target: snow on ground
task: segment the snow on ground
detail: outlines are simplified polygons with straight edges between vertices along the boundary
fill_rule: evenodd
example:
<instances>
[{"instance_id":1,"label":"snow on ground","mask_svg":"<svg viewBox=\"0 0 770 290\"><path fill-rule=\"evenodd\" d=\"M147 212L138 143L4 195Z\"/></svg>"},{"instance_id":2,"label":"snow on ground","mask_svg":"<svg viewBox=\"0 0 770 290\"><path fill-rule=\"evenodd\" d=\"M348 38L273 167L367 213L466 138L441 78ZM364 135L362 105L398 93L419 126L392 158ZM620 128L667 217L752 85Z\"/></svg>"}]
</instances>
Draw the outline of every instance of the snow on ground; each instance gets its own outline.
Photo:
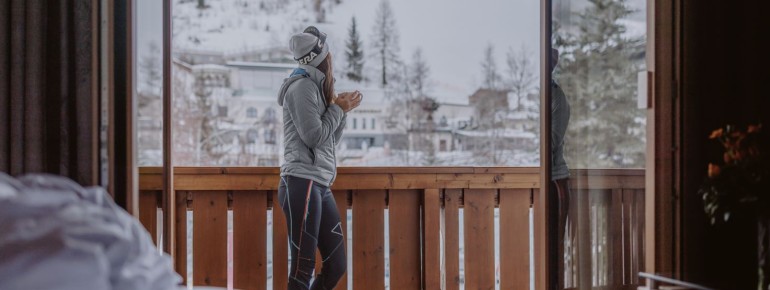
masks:
<instances>
[{"instance_id":1,"label":"snow on ground","mask_svg":"<svg viewBox=\"0 0 770 290\"><path fill-rule=\"evenodd\" d=\"M418 151L390 150L380 147L373 147L366 150L354 149L341 150L337 155L344 160L339 165L346 166L379 166L388 167L393 166L424 165L425 157L424 153ZM431 166L465 166L481 164L486 164L482 157L477 156L471 151L455 151L451 152L436 152L435 163ZM509 150L500 154L509 160L516 160L509 166L520 166L524 167L533 166L539 166L539 154L536 152L516 150Z\"/></svg>"}]
</instances>

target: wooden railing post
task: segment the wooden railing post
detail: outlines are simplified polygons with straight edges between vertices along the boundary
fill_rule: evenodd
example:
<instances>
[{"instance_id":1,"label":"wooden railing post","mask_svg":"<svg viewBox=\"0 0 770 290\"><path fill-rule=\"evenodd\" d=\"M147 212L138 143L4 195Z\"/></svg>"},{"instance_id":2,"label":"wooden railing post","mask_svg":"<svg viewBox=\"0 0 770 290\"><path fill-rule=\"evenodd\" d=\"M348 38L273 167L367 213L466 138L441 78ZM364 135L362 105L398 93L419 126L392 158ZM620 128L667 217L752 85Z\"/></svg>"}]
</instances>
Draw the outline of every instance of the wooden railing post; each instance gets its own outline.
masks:
<instances>
[{"instance_id":1,"label":"wooden railing post","mask_svg":"<svg viewBox=\"0 0 770 290\"><path fill-rule=\"evenodd\" d=\"M390 254L390 289L402 289L406 290L411 289L417 290L421 289L420 229L420 190L391 190L389 193L389 249L387 249Z\"/></svg>"},{"instance_id":2,"label":"wooden railing post","mask_svg":"<svg viewBox=\"0 0 770 290\"><path fill-rule=\"evenodd\" d=\"M353 289L378 290L384 290L384 215L386 190L354 190L353 195L353 256L354 260L353 267Z\"/></svg>"},{"instance_id":3,"label":"wooden railing post","mask_svg":"<svg viewBox=\"0 0 770 290\"><path fill-rule=\"evenodd\" d=\"M459 211L462 194L462 189L446 189L444 199L444 222L445 258L445 290L460 290L459 252L459 242L460 238L459 231Z\"/></svg>"},{"instance_id":4,"label":"wooden railing post","mask_svg":"<svg viewBox=\"0 0 770 290\"><path fill-rule=\"evenodd\" d=\"M442 285L441 280L441 271L440 234L440 195L438 189L425 189L423 196L423 265L424 273L423 281L424 289L441 289Z\"/></svg>"},{"instance_id":5,"label":"wooden railing post","mask_svg":"<svg viewBox=\"0 0 770 290\"><path fill-rule=\"evenodd\" d=\"M188 196L190 193L186 191L177 191L175 201L175 237L178 239L175 247L176 253L173 258L175 259L175 269L182 277L184 286L187 282L188 267L187 269L187 253L189 245L187 243L187 222Z\"/></svg>"},{"instance_id":6,"label":"wooden railing post","mask_svg":"<svg viewBox=\"0 0 770 290\"><path fill-rule=\"evenodd\" d=\"M500 267L501 289L528 289L530 285L529 239L522 239L522 233L527 233L526 237L528 237L529 231L529 214L531 195L531 189L523 189L509 190L500 190L499 206L500 210Z\"/></svg>"},{"instance_id":7,"label":"wooden railing post","mask_svg":"<svg viewBox=\"0 0 770 290\"><path fill-rule=\"evenodd\" d=\"M495 285L495 250L494 243L495 239L494 230L494 214L496 189L471 189L465 190L464 199L464 245L465 255L464 264L466 289L494 289Z\"/></svg>"},{"instance_id":8,"label":"wooden railing post","mask_svg":"<svg viewBox=\"0 0 770 290\"><path fill-rule=\"evenodd\" d=\"M233 279L232 283L234 289L260 289L264 287L267 278L266 233L267 191L234 191L232 205L233 215Z\"/></svg>"}]
</instances>

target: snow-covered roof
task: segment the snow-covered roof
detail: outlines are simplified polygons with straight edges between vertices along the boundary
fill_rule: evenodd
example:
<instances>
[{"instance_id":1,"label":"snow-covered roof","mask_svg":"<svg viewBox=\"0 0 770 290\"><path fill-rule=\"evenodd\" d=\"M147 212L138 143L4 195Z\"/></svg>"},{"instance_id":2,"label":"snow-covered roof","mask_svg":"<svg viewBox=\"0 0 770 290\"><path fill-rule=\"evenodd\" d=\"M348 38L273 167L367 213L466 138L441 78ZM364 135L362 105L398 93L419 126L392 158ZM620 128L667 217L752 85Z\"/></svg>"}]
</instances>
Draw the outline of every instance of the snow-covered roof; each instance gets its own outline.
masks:
<instances>
[{"instance_id":1,"label":"snow-covered roof","mask_svg":"<svg viewBox=\"0 0 770 290\"><path fill-rule=\"evenodd\" d=\"M512 111L508 113L506 117L507 119L518 120L528 120L533 118L537 118L540 114L536 112L520 111Z\"/></svg>"},{"instance_id":2,"label":"snow-covered roof","mask_svg":"<svg viewBox=\"0 0 770 290\"><path fill-rule=\"evenodd\" d=\"M240 69L267 70L281 71L290 70L296 68L297 66L296 64L284 63L259 62L232 61L229 61L225 64L231 67L235 67Z\"/></svg>"},{"instance_id":3,"label":"snow-covered roof","mask_svg":"<svg viewBox=\"0 0 770 290\"><path fill-rule=\"evenodd\" d=\"M228 67L222 65L216 64L200 64L196 65L192 65L193 70L197 71L204 70L212 70L227 71Z\"/></svg>"},{"instance_id":4,"label":"snow-covered roof","mask_svg":"<svg viewBox=\"0 0 770 290\"><path fill-rule=\"evenodd\" d=\"M533 133L515 129L501 129L501 131L494 134L497 137L508 138L512 138L533 139L537 136ZM491 137L493 132L478 130L457 130L453 132L458 135L469 137Z\"/></svg>"}]
</instances>

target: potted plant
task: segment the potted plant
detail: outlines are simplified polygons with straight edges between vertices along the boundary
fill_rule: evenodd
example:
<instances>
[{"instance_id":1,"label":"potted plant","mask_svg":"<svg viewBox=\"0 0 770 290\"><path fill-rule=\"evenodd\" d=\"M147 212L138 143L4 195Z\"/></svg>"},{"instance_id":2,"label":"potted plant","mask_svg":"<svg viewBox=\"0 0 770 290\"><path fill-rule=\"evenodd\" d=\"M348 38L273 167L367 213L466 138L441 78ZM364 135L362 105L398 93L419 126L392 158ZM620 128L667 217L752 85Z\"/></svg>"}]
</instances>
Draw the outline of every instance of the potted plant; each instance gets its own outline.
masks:
<instances>
[{"instance_id":1,"label":"potted plant","mask_svg":"<svg viewBox=\"0 0 770 290\"><path fill-rule=\"evenodd\" d=\"M712 132L708 139L718 141L723 149L720 163L708 163L708 176L699 191L703 198L705 212L713 224L730 222L730 217L735 214L749 214L757 217L758 232L759 268L759 289L764 290L770 289L770 166L767 152L761 152L768 147L762 147L762 124L748 126L745 130L740 130L734 126L728 125Z\"/></svg>"}]
</instances>

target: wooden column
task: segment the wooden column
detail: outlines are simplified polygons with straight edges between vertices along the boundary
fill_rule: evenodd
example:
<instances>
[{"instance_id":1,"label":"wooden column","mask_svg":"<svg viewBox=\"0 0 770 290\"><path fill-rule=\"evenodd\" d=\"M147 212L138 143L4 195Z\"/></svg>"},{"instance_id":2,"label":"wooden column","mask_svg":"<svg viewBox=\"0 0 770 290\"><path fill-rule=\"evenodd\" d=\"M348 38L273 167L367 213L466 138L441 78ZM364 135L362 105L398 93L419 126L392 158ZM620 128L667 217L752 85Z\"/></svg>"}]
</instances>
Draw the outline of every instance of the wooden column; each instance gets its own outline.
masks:
<instances>
[{"instance_id":1,"label":"wooden column","mask_svg":"<svg viewBox=\"0 0 770 290\"><path fill-rule=\"evenodd\" d=\"M163 250L171 256L173 262L176 253L175 248L177 241L175 227L176 208L174 184L173 151L173 139L172 128L173 124L172 115L172 50L172 21L171 0L163 0L163 81L162 99L163 103L163 195L162 199L163 217ZM176 265L176 269L186 268L186 265Z\"/></svg>"},{"instance_id":2,"label":"wooden column","mask_svg":"<svg viewBox=\"0 0 770 290\"><path fill-rule=\"evenodd\" d=\"M548 265L548 258L550 254L547 246L550 238L556 238L550 236L547 230L549 222L546 211L549 203L548 194L551 177L551 81L551 68L552 28L552 17L551 0L541 0L540 51L540 133L540 191L535 195L534 210L534 248L535 290L552 289L548 283L550 275L556 271L550 271L557 265Z\"/></svg>"}]
</instances>

